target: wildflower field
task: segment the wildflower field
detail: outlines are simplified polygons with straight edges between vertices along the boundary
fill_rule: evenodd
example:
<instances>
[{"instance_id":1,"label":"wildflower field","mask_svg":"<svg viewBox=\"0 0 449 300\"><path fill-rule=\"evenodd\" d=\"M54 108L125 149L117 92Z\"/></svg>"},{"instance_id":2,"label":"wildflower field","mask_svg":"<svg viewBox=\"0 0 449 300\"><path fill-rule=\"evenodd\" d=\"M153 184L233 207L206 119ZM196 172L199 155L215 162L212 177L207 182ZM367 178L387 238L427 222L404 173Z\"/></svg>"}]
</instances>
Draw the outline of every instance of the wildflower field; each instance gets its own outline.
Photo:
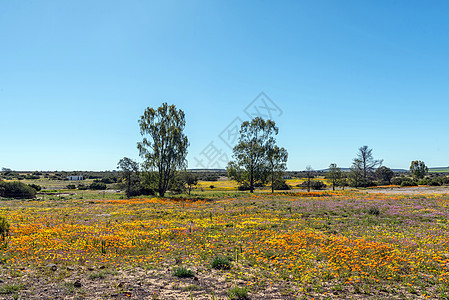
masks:
<instances>
[{"instance_id":1,"label":"wildflower field","mask_svg":"<svg viewBox=\"0 0 449 300\"><path fill-rule=\"evenodd\" d=\"M369 193L361 191L312 192L297 192L277 194L259 193L215 193L196 198L178 198L106 199L90 199L14 200L0 201L0 213L11 225L10 236L2 240L0 252L0 298L17 299L49 298L70 299L227 299L231 298L272 299L429 299L449 299L449 196L445 194L408 194Z\"/></svg>"}]
</instances>

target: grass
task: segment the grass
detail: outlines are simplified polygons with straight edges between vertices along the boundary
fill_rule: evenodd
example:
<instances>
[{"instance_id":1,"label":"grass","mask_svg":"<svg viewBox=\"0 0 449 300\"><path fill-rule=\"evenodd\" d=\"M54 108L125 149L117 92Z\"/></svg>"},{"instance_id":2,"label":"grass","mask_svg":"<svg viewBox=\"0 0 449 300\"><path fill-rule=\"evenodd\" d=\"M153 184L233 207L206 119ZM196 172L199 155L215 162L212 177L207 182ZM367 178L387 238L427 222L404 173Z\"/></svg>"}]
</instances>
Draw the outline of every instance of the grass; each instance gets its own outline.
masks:
<instances>
[{"instance_id":1,"label":"grass","mask_svg":"<svg viewBox=\"0 0 449 300\"><path fill-rule=\"evenodd\" d=\"M184 267L176 267L173 272L173 276L181 278L187 278L192 277L194 276L194 272L191 270Z\"/></svg>"},{"instance_id":2,"label":"grass","mask_svg":"<svg viewBox=\"0 0 449 300\"><path fill-rule=\"evenodd\" d=\"M16 293L22 289L23 287L22 285L12 284L5 284L7 285L0 286L0 294L12 294Z\"/></svg>"},{"instance_id":3,"label":"grass","mask_svg":"<svg viewBox=\"0 0 449 300\"><path fill-rule=\"evenodd\" d=\"M81 272L89 267L106 266L107 270L85 271L84 277L93 281L114 276L109 270L152 273L156 279L176 261L183 264L166 275L173 281L196 274L197 278L221 277L220 286L212 282L210 287L197 286L205 293L214 290L223 296L237 283L252 295L274 287L287 298L315 298L325 293L337 293L343 299L363 294L382 299L382 289L395 297L413 298L424 293L432 298L444 298L449 292L449 260L447 256L449 235L449 196L445 194L379 194L351 191L276 194L215 191L201 194L191 199L186 197L118 199L113 195L109 198L79 198L30 201L13 200L0 202L0 212L11 226L8 247L0 250L0 278L14 278L0 286L0 292L16 293L21 286L8 285L26 273L63 282L72 272L63 272L68 265ZM59 269L54 273L41 267L56 263Z\"/></svg>"},{"instance_id":4,"label":"grass","mask_svg":"<svg viewBox=\"0 0 449 300\"><path fill-rule=\"evenodd\" d=\"M224 270L229 270L231 267L231 263L229 259L225 257L214 257L212 261L211 262L211 267L215 269Z\"/></svg>"},{"instance_id":5,"label":"grass","mask_svg":"<svg viewBox=\"0 0 449 300\"><path fill-rule=\"evenodd\" d=\"M229 295L230 299L237 300L242 300L249 299L248 294L248 292L247 288L235 287L231 289L230 288Z\"/></svg>"}]
</instances>

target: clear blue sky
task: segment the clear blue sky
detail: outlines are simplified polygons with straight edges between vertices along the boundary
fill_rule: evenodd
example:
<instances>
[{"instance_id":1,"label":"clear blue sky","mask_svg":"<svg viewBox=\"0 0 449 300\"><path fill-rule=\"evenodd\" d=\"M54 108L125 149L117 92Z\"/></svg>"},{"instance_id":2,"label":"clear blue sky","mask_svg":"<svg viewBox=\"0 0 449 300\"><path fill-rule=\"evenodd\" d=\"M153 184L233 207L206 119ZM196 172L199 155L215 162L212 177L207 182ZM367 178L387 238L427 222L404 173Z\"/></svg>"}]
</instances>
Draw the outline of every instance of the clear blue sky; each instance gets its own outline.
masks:
<instances>
[{"instance_id":1,"label":"clear blue sky","mask_svg":"<svg viewBox=\"0 0 449 300\"><path fill-rule=\"evenodd\" d=\"M289 170L300 170L309 165L316 169L326 168L332 161L343 167L350 166L358 148L365 144L373 148L374 156L393 168L408 168L411 160L424 160L428 166L448 166L449 90L449 1L358 1L149 1L4 1L0 3L0 166L20 170L112 170L123 156L139 159L136 144L141 139L137 121L146 107L157 107L163 102L172 103L186 112L186 132L190 141L188 160L190 168L200 167L194 158L206 160L203 151L210 144L230 157L231 151L218 135L236 118L249 119L244 110L262 91L283 111L272 114L279 127L278 143L289 151Z\"/></svg>"}]
</instances>

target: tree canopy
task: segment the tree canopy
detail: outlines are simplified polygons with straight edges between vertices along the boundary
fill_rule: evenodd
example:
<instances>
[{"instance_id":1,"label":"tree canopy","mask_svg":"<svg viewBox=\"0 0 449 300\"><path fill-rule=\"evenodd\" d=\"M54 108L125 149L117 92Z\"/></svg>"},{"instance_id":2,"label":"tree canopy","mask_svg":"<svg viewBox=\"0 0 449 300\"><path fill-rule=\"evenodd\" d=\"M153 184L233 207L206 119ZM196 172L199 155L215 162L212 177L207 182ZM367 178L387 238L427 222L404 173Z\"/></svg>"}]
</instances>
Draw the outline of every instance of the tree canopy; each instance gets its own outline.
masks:
<instances>
[{"instance_id":1,"label":"tree canopy","mask_svg":"<svg viewBox=\"0 0 449 300\"><path fill-rule=\"evenodd\" d=\"M151 108L147 108L139 120L140 130L143 140L137 144L141 156L144 160L143 167L147 170L157 172L156 181L157 189L160 196L163 197L169 186L170 182L173 178L176 171L186 167L186 163L187 149L189 145L188 139L184 133L185 123L185 115L183 111L179 109L174 105L170 105L163 103L159 108L155 109Z\"/></svg>"}]
</instances>

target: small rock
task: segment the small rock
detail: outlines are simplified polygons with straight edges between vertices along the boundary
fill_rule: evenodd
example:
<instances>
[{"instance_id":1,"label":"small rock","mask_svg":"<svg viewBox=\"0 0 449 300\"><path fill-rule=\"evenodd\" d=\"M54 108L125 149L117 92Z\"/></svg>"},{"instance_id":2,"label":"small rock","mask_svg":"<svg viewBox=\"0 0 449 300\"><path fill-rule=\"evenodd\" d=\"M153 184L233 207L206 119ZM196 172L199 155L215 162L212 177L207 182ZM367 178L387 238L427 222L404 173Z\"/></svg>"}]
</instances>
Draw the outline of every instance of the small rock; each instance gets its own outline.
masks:
<instances>
[{"instance_id":1,"label":"small rock","mask_svg":"<svg viewBox=\"0 0 449 300\"><path fill-rule=\"evenodd\" d=\"M69 267L68 265L67 270L70 271L74 271L74 268L73 267Z\"/></svg>"},{"instance_id":2,"label":"small rock","mask_svg":"<svg viewBox=\"0 0 449 300\"><path fill-rule=\"evenodd\" d=\"M118 285L119 288L122 288L124 285L123 281L122 283L121 281Z\"/></svg>"},{"instance_id":3,"label":"small rock","mask_svg":"<svg viewBox=\"0 0 449 300\"><path fill-rule=\"evenodd\" d=\"M93 271L95 269L93 267L89 267L87 268L89 271Z\"/></svg>"},{"instance_id":4,"label":"small rock","mask_svg":"<svg viewBox=\"0 0 449 300\"><path fill-rule=\"evenodd\" d=\"M105 269L105 266L103 265L98 268L100 269Z\"/></svg>"},{"instance_id":5,"label":"small rock","mask_svg":"<svg viewBox=\"0 0 449 300\"><path fill-rule=\"evenodd\" d=\"M4 281L0 279L0 283L4 283Z\"/></svg>"},{"instance_id":6,"label":"small rock","mask_svg":"<svg viewBox=\"0 0 449 300\"><path fill-rule=\"evenodd\" d=\"M51 271L56 271L57 270L57 266L54 264L50 264L49 267Z\"/></svg>"},{"instance_id":7,"label":"small rock","mask_svg":"<svg viewBox=\"0 0 449 300\"><path fill-rule=\"evenodd\" d=\"M80 288L82 286L80 281L78 280L77 279L74 283L74 287L76 288Z\"/></svg>"}]
</instances>

